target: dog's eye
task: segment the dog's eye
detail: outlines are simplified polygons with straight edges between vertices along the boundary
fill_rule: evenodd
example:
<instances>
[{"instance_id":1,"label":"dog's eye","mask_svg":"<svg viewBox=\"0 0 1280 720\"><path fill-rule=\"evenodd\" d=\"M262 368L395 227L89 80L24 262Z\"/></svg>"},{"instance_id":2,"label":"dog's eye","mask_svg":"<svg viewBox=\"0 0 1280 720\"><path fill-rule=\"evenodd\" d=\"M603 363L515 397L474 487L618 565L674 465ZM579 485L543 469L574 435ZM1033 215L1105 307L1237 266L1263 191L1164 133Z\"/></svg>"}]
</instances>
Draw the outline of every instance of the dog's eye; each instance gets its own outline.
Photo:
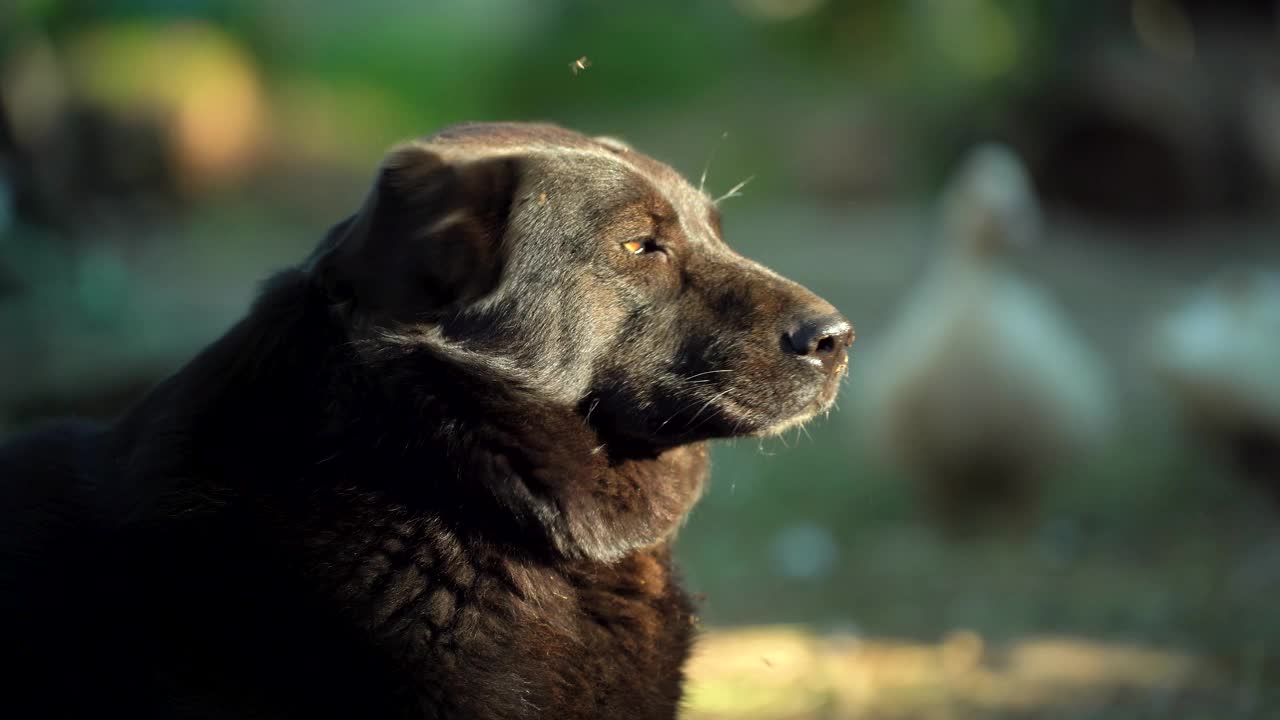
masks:
<instances>
[{"instance_id":1,"label":"dog's eye","mask_svg":"<svg viewBox=\"0 0 1280 720\"><path fill-rule=\"evenodd\" d=\"M662 248L653 238L642 238L621 243L622 247L628 252L634 255L639 255L647 253L661 252Z\"/></svg>"}]
</instances>

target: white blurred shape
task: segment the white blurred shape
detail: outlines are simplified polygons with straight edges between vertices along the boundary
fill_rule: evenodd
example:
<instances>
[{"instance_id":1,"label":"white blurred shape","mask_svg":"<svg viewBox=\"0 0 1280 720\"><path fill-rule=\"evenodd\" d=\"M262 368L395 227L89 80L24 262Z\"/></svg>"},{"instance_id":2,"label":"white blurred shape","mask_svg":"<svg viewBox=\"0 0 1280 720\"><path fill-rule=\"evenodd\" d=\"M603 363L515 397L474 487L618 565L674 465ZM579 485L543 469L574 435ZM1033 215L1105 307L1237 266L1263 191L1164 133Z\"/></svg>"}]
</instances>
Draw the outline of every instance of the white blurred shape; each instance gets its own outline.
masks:
<instances>
[{"instance_id":1,"label":"white blurred shape","mask_svg":"<svg viewBox=\"0 0 1280 720\"><path fill-rule=\"evenodd\" d=\"M1000 144L982 144L970 150L943 193L939 241L931 266L883 337L868 339L870 347L860 375L865 439L881 459L951 497L962 497L976 481L998 495L1035 487L1048 474L1100 445L1110 428L1113 405L1103 365L1091 348L1077 335L1048 294L1006 262L1009 251L1032 244L1040 235L1041 215L1028 174L1014 151Z\"/></svg>"},{"instance_id":2,"label":"white blurred shape","mask_svg":"<svg viewBox=\"0 0 1280 720\"><path fill-rule=\"evenodd\" d=\"M1156 326L1150 352L1156 373L1191 419L1227 429L1259 428L1275 434L1280 440L1280 272L1256 269L1241 269L1220 273L1196 291Z\"/></svg>"}]
</instances>

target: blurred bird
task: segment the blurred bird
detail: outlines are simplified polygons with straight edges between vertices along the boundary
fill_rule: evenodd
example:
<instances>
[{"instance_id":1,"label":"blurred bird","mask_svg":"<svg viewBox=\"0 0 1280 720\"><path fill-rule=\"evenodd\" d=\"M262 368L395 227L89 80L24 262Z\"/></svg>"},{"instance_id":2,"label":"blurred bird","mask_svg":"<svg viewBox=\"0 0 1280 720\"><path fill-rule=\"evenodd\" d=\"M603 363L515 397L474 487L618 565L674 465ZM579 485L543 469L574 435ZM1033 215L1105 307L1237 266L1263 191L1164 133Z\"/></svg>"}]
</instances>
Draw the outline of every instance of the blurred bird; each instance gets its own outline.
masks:
<instances>
[{"instance_id":1,"label":"blurred bird","mask_svg":"<svg viewBox=\"0 0 1280 720\"><path fill-rule=\"evenodd\" d=\"M1034 243L1041 231L1039 206L1023 163L1011 149L995 143L973 147L943 192L937 250L925 275L882 340L872 348L862 374L864 436L881 459L918 480L931 508L951 531L970 531L983 522L1023 528L1035 521L1041 487L1051 474L1098 446L1107 433L1113 410L1102 363L1070 327L1044 291L1019 276L1008 260L1008 252Z\"/></svg>"},{"instance_id":2,"label":"blurred bird","mask_svg":"<svg viewBox=\"0 0 1280 720\"><path fill-rule=\"evenodd\" d=\"M1156 376L1172 396L1188 428L1233 455L1234 462L1246 474L1258 480L1280 501L1280 272L1250 268L1219 272L1154 327L1148 351Z\"/></svg>"}]
</instances>

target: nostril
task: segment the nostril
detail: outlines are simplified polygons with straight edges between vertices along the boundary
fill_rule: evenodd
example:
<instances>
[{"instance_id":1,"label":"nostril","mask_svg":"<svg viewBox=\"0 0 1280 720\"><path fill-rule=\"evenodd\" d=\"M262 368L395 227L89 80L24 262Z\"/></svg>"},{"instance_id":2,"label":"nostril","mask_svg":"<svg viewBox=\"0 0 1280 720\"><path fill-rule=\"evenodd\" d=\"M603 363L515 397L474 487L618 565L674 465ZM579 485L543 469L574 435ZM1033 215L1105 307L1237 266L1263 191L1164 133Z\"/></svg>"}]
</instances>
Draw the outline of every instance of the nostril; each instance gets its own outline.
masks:
<instances>
[{"instance_id":1,"label":"nostril","mask_svg":"<svg viewBox=\"0 0 1280 720\"><path fill-rule=\"evenodd\" d=\"M790 351L802 356L823 356L830 355L848 345L852 332L850 324L838 315L807 319L784 336L784 344Z\"/></svg>"}]
</instances>

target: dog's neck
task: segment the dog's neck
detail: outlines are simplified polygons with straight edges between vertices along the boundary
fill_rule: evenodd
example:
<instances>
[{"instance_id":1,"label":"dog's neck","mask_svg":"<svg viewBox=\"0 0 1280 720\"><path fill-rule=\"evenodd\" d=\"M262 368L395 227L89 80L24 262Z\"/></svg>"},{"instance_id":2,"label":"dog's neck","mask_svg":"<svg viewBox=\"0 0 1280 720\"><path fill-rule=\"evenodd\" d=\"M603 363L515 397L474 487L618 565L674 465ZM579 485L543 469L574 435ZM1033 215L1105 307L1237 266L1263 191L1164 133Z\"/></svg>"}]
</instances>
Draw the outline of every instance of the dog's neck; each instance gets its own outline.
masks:
<instances>
[{"instance_id":1,"label":"dog's neck","mask_svg":"<svg viewBox=\"0 0 1280 720\"><path fill-rule=\"evenodd\" d=\"M671 535L701 493L707 470L707 449L700 443L665 449L609 445L576 409L541 403L520 389L469 373L424 348L361 356L353 347L335 312L302 271L285 271L271 281L249 315L119 422L115 436L126 467L162 467L164 476L137 479L141 483L183 482L174 492L200 497L304 494L326 489L374 492L401 506L438 516L464 506L456 521L487 515L507 519L482 530L502 535L513 533L539 535L550 550L566 557L614 560L635 549L664 541ZM177 447L169 458L154 458L152 447ZM176 443L148 441L160 432Z\"/></svg>"}]
</instances>

